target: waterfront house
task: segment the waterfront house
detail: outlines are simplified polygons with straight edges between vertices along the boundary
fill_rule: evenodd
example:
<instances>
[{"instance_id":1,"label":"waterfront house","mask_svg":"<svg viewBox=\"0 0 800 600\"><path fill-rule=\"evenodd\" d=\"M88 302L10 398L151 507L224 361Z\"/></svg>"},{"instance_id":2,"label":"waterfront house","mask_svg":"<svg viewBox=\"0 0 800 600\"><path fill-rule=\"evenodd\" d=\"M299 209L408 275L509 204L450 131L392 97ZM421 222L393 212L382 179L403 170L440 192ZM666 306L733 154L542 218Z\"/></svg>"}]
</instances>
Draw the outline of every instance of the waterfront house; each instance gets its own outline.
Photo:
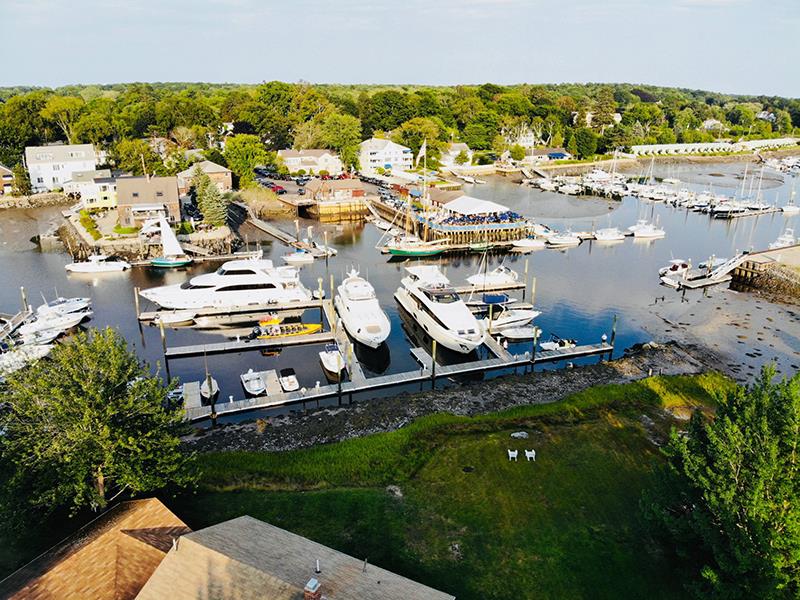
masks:
<instances>
[{"instance_id":1,"label":"waterfront house","mask_svg":"<svg viewBox=\"0 0 800 600\"><path fill-rule=\"evenodd\" d=\"M171 222L180 222L180 208L177 181L176 176L169 177L122 177L117 180L117 204L119 224L123 227L138 227L146 220L164 216Z\"/></svg>"},{"instance_id":2,"label":"waterfront house","mask_svg":"<svg viewBox=\"0 0 800 600\"><path fill-rule=\"evenodd\" d=\"M102 169L98 170L74 172L71 180L64 183L64 193L69 195L75 199L79 199L84 208L93 209L101 208L108 209L116 208L117 204L116 187L116 181L112 174L110 169Z\"/></svg>"},{"instance_id":3,"label":"waterfront house","mask_svg":"<svg viewBox=\"0 0 800 600\"><path fill-rule=\"evenodd\" d=\"M14 600L90 599L95 600L133 600L170 550L175 539L191 530L158 500L153 498L123 502L110 509L70 536L0 582L0 597Z\"/></svg>"},{"instance_id":4,"label":"waterfront house","mask_svg":"<svg viewBox=\"0 0 800 600\"><path fill-rule=\"evenodd\" d=\"M310 181L306 184L306 193L313 199L321 202L351 200L365 197L365 189L362 182L356 179L326 180L319 180L315 179Z\"/></svg>"},{"instance_id":5,"label":"waterfront house","mask_svg":"<svg viewBox=\"0 0 800 600\"><path fill-rule=\"evenodd\" d=\"M137 596L137 600L195 600L199 598L235 598L239 600L320 600L324 598L333 600L454 600L454 596L433 589L371 564L363 558L355 558L295 534L248 516L243 516L181 536Z\"/></svg>"},{"instance_id":6,"label":"waterfront house","mask_svg":"<svg viewBox=\"0 0 800 600\"><path fill-rule=\"evenodd\" d=\"M467 161L463 164L467 166L472 163L473 156L473 152L466 143L450 143L442 154L440 161L443 167L456 168L461 166L456 161L456 159L462 152L466 155Z\"/></svg>"},{"instance_id":7,"label":"waterfront house","mask_svg":"<svg viewBox=\"0 0 800 600\"><path fill-rule=\"evenodd\" d=\"M544 162L552 160L560 160L571 159L572 155L562 147L543 147L534 148L524 162L531 162L533 163Z\"/></svg>"},{"instance_id":8,"label":"waterfront house","mask_svg":"<svg viewBox=\"0 0 800 600\"><path fill-rule=\"evenodd\" d=\"M192 180L196 171L198 168L203 172L208 175L211 180L217 187L221 193L231 192L232 188L232 173L230 169L207 160L203 160L192 165L185 170L177 174L178 191L180 196L188 194L192 186Z\"/></svg>"},{"instance_id":9,"label":"waterfront house","mask_svg":"<svg viewBox=\"0 0 800 600\"><path fill-rule=\"evenodd\" d=\"M359 162L362 173L369 175L376 173L378 169L391 170L407 170L412 168L414 159L411 149L386 139L372 138L360 144Z\"/></svg>"},{"instance_id":10,"label":"waterfront house","mask_svg":"<svg viewBox=\"0 0 800 600\"><path fill-rule=\"evenodd\" d=\"M287 149L277 151L278 156L290 173L296 174L301 172L311 175L318 174L338 175L343 172L343 165L337 154L327 149L305 149L301 150Z\"/></svg>"},{"instance_id":11,"label":"waterfront house","mask_svg":"<svg viewBox=\"0 0 800 600\"><path fill-rule=\"evenodd\" d=\"M14 180L14 176L12 170L0 164L0 196L6 195L10 195L13 187Z\"/></svg>"},{"instance_id":12,"label":"waterfront house","mask_svg":"<svg viewBox=\"0 0 800 600\"><path fill-rule=\"evenodd\" d=\"M71 180L74 172L92 171L96 169L98 162L98 157L92 144L80 144L76 145L57 145L25 147L25 159L30 178L33 191L37 193L62 189L65 183Z\"/></svg>"}]
</instances>

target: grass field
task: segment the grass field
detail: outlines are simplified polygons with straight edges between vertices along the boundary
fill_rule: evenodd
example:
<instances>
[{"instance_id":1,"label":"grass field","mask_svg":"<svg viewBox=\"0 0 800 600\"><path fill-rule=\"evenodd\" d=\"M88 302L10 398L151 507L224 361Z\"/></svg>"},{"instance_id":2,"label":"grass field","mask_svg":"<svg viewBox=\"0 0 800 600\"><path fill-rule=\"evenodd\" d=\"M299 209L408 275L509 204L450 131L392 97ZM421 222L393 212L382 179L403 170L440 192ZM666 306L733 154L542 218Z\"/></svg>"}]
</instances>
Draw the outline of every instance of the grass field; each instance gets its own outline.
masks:
<instances>
[{"instance_id":1,"label":"grass field","mask_svg":"<svg viewBox=\"0 0 800 600\"><path fill-rule=\"evenodd\" d=\"M424 418L399 431L298 451L283 453L222 453L203 455L204 479L198 492L164 501L193 528L198 528L246 513L456 595L460 600L515 598L673 598L683 596L680 574L663 549L649 535L638 508L642 490L650 484L661 457L652 439L662 436L695 407L713 407L714 392L732 384L721 376L710 374L693 377L656 377L632 384L592 388L556 404L525 407L474 418L439 415ZM525 462L522 449L536 448L537 462ZM507 449L520 449L520 462L508 462ZM522 429L531 435L527 440L512 439L509 434ZM401 488L401 497L387 491L389 484Z\"/></svg>"}]
</instances>

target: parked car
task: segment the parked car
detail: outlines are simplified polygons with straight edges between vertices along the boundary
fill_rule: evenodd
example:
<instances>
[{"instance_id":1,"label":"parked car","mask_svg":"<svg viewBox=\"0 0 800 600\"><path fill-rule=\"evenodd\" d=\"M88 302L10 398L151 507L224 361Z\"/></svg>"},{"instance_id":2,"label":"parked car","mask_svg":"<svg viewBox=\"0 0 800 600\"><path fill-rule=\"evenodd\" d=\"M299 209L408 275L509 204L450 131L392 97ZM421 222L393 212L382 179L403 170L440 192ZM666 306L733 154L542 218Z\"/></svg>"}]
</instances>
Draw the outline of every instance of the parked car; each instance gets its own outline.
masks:
<instances>
[{"instance_id":1,"label":"parked car","mask_svg":"<svg viewBox=\"0 0 800 600\"><path fill-rule=\"evenodd\" d=\"M272 189L272 191L279 195L285 194L287 193L286 189L281 186L277 185L274 185L271 189Z\"/></svg>"},{"instance_id":2,"label":"parked car","mask_svg":"<svg viewBox=\"0 0 800 600\"><path fill-rule=\"evenodd\" d=\"M297 193L299 195L305 195L306 191L304 187L299 187Z\"/></svg>"}]
</instances>

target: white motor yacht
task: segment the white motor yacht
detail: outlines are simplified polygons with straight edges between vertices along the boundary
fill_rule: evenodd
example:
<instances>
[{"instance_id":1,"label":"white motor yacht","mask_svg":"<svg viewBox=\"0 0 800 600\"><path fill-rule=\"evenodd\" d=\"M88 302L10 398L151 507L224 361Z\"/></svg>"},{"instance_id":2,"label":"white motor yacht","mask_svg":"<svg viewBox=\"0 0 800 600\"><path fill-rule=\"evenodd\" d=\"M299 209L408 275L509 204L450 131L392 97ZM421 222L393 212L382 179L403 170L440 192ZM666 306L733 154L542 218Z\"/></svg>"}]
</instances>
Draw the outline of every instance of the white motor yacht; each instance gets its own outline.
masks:
<instances>
[{"instance_id":1,"label":"white motor yacht","mask_svg":"<svg viewBox=\"0 0 800 600\"><path fill-rule=\"evenodd\" d=\"M634 238L641 239L652 239L663 238L666 234L664 230L652 224L647 224L633 231Z\"/></svg>"},{"instance_id":2,"label":"white motor yacht","mask_svg":"<svg viewBox=\"0 0 800 600\"><path fill-rule=\"evenodd\" d=\"M445 347L460 353L469 353L485 341L485 333L481 325L436 265L406 267L408 275L401 280L401 285L395 293L396 300L419 324L430 336Z\"/></svg>"},{"instance_id":3,"label":"white motor yacht","mask_svg":"<svg viewBox=\"0 0 800 600\"><path fill-rule=\"evenodd\" d=\"M623 233L617 228L613 227L614 228L605 228L599 229L595 231L595 240L599 242L612 242L623 241L625 237Z\"/></svg>"},{"instance_id":4,"label":"white motor yacht","mask_svg":"<svg viewBox=\"0 0 800 600\"><path fill-rule=\"evenodd\" d=\"M247 394L254 396L259 396L265 394L266 390L266 383L261 373L257 371L256 373L251 367L247 372L240 375L241 382Z\"/></svg>"},{"instance_id":5,"label":"white motor yacht","mask_svg":"<svg viewBox=\"0 0 800 600\"><path fill-rule=\"evenodd\" d=\"M581 239L572 233L570 229L565 232L559 233L547 239L547 245L554 247L563 247L576 246L581 243Z\"/></svg>"},{"instance_id":6,"label":"white motor yacht","mask_svg":"<svg viewBox=\"0 0 800 600\"><path fill-rule=\"evenodd\" d=\"M287 304L311 301L312 295L300 282L298 270L289 266L274 267L271 260L256 258L227 261L215 272L196 276L182 284L168 285L141 291L140 296L166 309L178 310L212 308L238 310L272 304Z\"/></svg>"},{"instance_id":7,"label":"white motor yacht","mask_svg":"<svg viewBox=\"0 0 800 600\"><path fill-rule=\"evenodd\" d=\"M283 256L283 260L290 265L294 265L309 264L314 262L314 258L313 254L304 250L297 250L296 252L290 253Z\"/></svg>"},{"instance_id":8,"label":"white motor yacht","mask_svg":"<svg viewBox=\"0 0 800 600\"><path fill-rule=\"evenodd\" d=\"M371 348L376 348L388 338L391 327L389 319L380 306L373 287L367 280L359 276L358 271L352 269L337 290L338 294L334 300L335 307L348 334L357 341Z\"/></svg>"},{"instance_id":9,"label":"white motor yacht","mask_svg":"<svg viewBox=\"0 0 800 600\"><path fill-rule=\"evenodd\" d=\"M54 315L63 315L85 311L91 306L91 298L79 297L69 298L59 297L38 307L36 313L43 316Z\"/></svg>"},{"instance_id":10,"label":"white motor yacht","mask_svg":"<svg viewBox=\"0 0 800 600\"><path fill-rule=\"evenodd\" d=\"M794 230L790 228L786 228L783 234L776 239L776 241L769 244L769 249L771 250L785 247L795 245L797 241L794 235Z\"/></svg>"},{"instance_id":11,"label":"white motor yacht","mask_svg":"<svg viewBox=\"0 0 800 600\"><path fill-rule=\"evenodd\" d=\"M582 186L575 184L566 184L559 186L558 191L561 193L571 195L576 195L580 194L583 190Z\"/></svg>"},{"instance_id":12,"label":"white motor yacht","mask_svg":"<svg viewBox=\"0 0 800 600\"><path fill-rule=\"evenodd\" d=\"M531 250L538 249L546 247L546 243L544 240L530 237L527 237L512 241L512 244L515 249L527 250Z\"/></svg>"},{"instance_id":13,"label":"white motor yacht","mask_svg":"<svg viewBox=\"0 0 800 600\"><path fill-rule=\"evenodd\" d=\"M470 285L478 287L492 287L512 285L518 281L519 275L511 269L502 264L491 271L478 273L467 278L467 281Z\"/></svg>"},{"instance_id":14,"label":"white motor yacht","mask_svg":"<svg viewBox=\"0 0 800 600\"><path fill-rule=\"evenodd\" d=\"M56 330L64 332L76 326L86 318L90 317L92 312L88 310L64 314L39 314L31 320L22 325L17 331L23 337L46 331Z\"/></svg>"},{"instance_id":15,"label":"white motor yacht","mask_svg":"<svg viewBox=\"0 0 800 600\"><path fill-rule=\"evenodd\" d=\"M128 262L120 260L115 260L105 255L99 254L87 256L87 260L82 262L75 262L65 265L65 270L72 273L97 273L120 272L128 269L132 266Z\"/></svg>"}]
</instances>

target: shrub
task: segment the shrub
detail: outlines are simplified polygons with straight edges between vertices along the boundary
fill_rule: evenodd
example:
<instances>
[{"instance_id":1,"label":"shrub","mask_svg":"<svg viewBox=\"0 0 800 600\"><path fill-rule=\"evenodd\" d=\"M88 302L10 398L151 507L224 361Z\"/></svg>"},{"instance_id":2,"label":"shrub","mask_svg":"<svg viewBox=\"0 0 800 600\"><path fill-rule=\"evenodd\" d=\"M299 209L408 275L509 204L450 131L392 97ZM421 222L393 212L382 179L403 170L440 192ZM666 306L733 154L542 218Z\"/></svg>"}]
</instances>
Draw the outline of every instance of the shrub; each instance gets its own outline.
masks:
<instances>
[{"instance_id":1,"label":"shrub","mask_svg":"<svg viewBox=\"0 0 800 600\"><path fill-rule=\"evenodd\" d=\"M102 235L98 229L96 224L90 213L85 208L79 212L79 221L81 225L91 236L94 240L98 240L102 238Z\"/></svg>"}]
</instances>

